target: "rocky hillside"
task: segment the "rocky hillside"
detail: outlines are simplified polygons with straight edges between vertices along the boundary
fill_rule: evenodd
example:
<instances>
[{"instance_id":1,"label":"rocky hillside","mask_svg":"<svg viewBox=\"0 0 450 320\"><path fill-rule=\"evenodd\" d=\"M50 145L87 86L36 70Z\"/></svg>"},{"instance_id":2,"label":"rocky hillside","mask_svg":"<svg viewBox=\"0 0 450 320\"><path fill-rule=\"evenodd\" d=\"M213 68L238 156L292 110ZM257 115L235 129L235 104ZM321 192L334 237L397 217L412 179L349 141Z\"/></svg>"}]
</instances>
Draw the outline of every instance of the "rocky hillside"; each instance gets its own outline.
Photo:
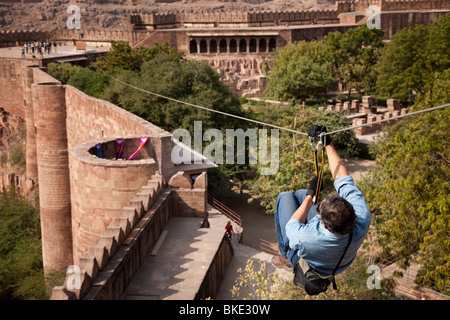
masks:
<instances>
[{"instance_id":1,"label":"rocky hillside","mask_svg":"<svg viewBox=\"0 0 450 320\"><path fill-rule=\"evenodd\" d=\"M68 6L72 4L78 5L81 10L81 28L86 30L99 29L127 30L127 18L130 13L145 12L187 11L218 10L285 10L302 9L307 10L333 8L335 0L183 0L179 1L173 0L86 0L79 1L67 0L45 0L38 2L22 4L20 0L0 0L0 27L7 30L22 29L31 29L50 30L66 28L66 21L73 13L67 13Z\"/></svg>"}]
</instances>

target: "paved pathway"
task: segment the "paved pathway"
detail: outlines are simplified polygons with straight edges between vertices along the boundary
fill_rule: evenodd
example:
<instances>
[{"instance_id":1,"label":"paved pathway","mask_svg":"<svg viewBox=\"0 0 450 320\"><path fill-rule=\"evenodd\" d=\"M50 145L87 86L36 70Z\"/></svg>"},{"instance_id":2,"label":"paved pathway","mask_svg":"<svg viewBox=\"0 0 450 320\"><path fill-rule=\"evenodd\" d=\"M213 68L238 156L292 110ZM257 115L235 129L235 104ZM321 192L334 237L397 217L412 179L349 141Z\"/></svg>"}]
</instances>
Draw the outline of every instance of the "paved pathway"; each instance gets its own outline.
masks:
<instances>
[{"instance_id":1,"label":"paved pathway","mask_svg":"<svg viewBox=\"0 0 450 320\"><path fill-rule=\"evenodd\" d=\"M87 50L76 50L76 47L73 45L66 45L62 46L57 46L57 51L55 52L53 46L50 54L46 54L40 55L42 54L34 53L34 59L30 49L28 54L25 54L25 59L31 59L29 60L44 58L44 59L49 58L62 57L78 55L85 55L86 51L90 53L97 52L104 52L109 51L109 47L101 47L87 46ZM21 47L8 47L4 48L0 48L0 57L11 58L21 58Z\"/></svg>"},{"instance_id":2,"label":"paved pathway","mask_svg":"<svg viewBox=\"0 0 450 320\"><path fill-rule=\"evenodd\" d=\"M164 239L158 251L153 255L149 255L123 294L122 299L139 300L193 300L202 282L223 237L225 230L224 228L228 219L219 213L209 215L210 228L200 228L203 218L172 217L165 229L167 235Z\"/></svg>"}]
</instances>

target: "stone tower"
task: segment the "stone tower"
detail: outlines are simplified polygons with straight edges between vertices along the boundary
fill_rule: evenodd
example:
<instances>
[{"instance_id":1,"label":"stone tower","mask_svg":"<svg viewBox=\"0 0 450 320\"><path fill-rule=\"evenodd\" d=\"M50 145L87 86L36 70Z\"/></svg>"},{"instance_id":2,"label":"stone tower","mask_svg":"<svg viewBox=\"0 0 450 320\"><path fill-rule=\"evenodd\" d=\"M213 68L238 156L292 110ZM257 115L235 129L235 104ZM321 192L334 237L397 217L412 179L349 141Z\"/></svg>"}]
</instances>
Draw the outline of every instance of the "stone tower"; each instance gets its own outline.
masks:
<instances>
[{"instance_id":1,"label":"stone tower","mask_svg":"<svg viewBox=\"0 0 450 320\"><path fill-rule=\"evenodd\" d=\"M68 160L68 152L66 126L66 115L65 92L64 86L58 83L48 82L31 84L31 88L33 103L33 113L35 129L37 164L38 162L39 193L44 273L48 274L54 271L65 271L68 266L73 264L72 234L71 227L70 182Z\"/></svg>"}]
</instances>

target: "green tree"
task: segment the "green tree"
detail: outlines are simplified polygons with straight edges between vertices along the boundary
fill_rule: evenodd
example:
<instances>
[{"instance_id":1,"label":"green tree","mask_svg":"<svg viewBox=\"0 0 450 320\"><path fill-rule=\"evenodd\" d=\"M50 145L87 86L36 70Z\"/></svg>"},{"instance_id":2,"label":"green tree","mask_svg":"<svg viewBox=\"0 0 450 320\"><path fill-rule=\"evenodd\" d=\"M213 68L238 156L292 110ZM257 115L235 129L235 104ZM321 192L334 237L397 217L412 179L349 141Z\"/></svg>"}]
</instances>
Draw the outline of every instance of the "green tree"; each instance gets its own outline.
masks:
<instances>
[{"instance_id":1,"label":"green tree","mask_svg":"<svg viewBox=\"0 0 450 320\"><path fill-rule=\"evenodd\" d=\"M376 73L374 67L377 62L380 55L380 49L384 46L381 37L385 32L379 29L369 29L365 24L357 28L349 30L343 34L338 32L331 33L324 37L324 41L328 49L338 81L347 86L349 90L348 95L350 97L351 90L354 89L359 92L363 91L367 93L375 90Z\"/></svg>"},{"instance_id":2,"label":"green tree","mask_svg":"<svg viewBox=\"0 0 450 320\"><path fill-rule=\"evenodd\" d=\"M269 97L283 101L292 100L292 101L299 100L303 103L307 97L315 97L321 93L325 93L327 89L335 85L336 80L333 76L331 65L327 56L326 49L323 43L319 41L313 41L309 42L303 41L299 41L288 45L281 50L275 51L273 62L268 62L269 70L267 87L265 93Z\"/></svg>"},{"instance_id":3,"label":"green tree","mask_svg":"<svg viewBox=\"0 0 450 320\"><path fill-rule=\"evenodd\" d=\"M336 280L338 287L337 291L333 290L331 284L326 293L322 293L316 296L310 296L306 294L305 290L293 284L293 276L288 278L281 274L275 272L269 273L266 267L266 263L260 260L248 259L247 263L244 269L240 268L238 270L239 276L235 279L235 284L230 291L234 299L251 300L327 300L331 299L340 300L390 300L395 299L394 291L395 283L391 278L380 280L380 289L370 289L367 287L368 273L367 274L368 262L364 254L359 253L350 267L342 273L336 276Z\"/></svg>"},{"instance_id":4,"label":"green tree","mask_svg":"<svg viewBox=\"0 0 450 320\"><path fill-rule=\"evenodd\" d=\"M166 42L162 46L155 42L152 47L145 47L131 48L128 42L120 41L118 42L113 42L111 49L106 56L98 58L92 65L95 69L99 69L104 71L109 72L115 69L120 69L134 71L139 71L143 63L152 59L159 54L166 53L178 57L182 57L184 53L178 52L174 49L171 49Z\"/></svg>"},{"instance_id":5,"label":"green tree","mask_svg":"<svg viewBox=\"0 0 450 320\"><path fill-rule=\"evenodd\" d=\"M228 87L220 81L220 75L205 62L187 60L171 54L162 53L157 55L153 59L143 63L139 72L135 72L127 70L118 71L115 75L118 79L145 90L185 102L209 108L243 116L244 112L241 107L239 98L230 92ZM114 81L105 90L101 97L112 102L169 131L179 128L193 130L193 120L202 121L203 129L212 128L233 128L243 124L238 120L173 101L147 93Z\"/></svg>"},{"instance_id":6,"label":"green tree","mask_svg":"<svg viewBox=\"0 0 450 320\"><path fill-rule=\"evenodd\" d=\"M78 67L73 65L69 63L49 63L47 67L48 73L55 78L60 81L64 84L67 84L71 77L78 69Z\"/></svg>"},{"instance_id":7,"label":"green tree","mask_svg":"<svg viewBox=\"0 0 450 320\"><path fill-rule=\"evenodd\" d=\"M402 29L394 35L389 43L383 48L382 53L376 68L379 75L377 79L377 93L382 96L413 101L417 94L422 94L430 90L437 73L441 73L450 67L450 57L448 53L450 52L450 14L446 14L435 21L432 25L428 26L419 25L414 27Z\"/></svg>"},{"instance_id":8,"label":"green tree","mask_svg":"<svg viewBox=\"0 0 450 320\"><path fill-rule=\"evenodd\" d=\"M59 80L64 84L68 84L73 86L77 88L87 94L94 97L99 97L109 83L110 79L107 75L100 72L96 72L87 68L72 65L69 63L50 63L48 66L48 70L49 74Z\"/></svg>"},{"instance_id":9,"label":"green tree","mask_svg":"<svg viewBox=\"0 0 450 320\"><path fill-rule=\"evenodd\" d=\"M33 204L27 201L13 190L8 191L3 191L0 195L0 299L47 299L43 270L40 232L39 211L37 204Z\"/></svg>"},{"instance_id":10,"label":"green tree","mask_svg":"<svg viewBox=\"0 0 450 320\"><path fill-rule=\"evenodd\" d=\"M364 180L361 186L373 215L379 235L379 244L383 248L382 257L396 261L404 269L414 262L422 265L416 278L417 284L433 288L445 294L450 294L450 248L449 244L450 210L450 146L448 140L450 108L445 108L404 119L388 130L383 139L378 145L377 162L378 166L372 177ZM450 94L450 69L440 74L435 74L435 79L430 85L430 90L417 96L413 110L418 110L449 102Z\"/></svg>"}]
</instances>

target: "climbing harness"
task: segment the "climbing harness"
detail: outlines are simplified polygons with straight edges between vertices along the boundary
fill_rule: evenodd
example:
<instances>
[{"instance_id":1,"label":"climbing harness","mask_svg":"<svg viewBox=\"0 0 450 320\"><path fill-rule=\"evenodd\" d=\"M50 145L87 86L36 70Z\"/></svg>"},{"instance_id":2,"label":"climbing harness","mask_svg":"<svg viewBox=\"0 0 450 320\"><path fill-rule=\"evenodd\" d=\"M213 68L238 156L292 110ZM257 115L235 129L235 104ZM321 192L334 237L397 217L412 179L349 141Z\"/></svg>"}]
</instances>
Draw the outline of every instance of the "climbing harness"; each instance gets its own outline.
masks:
<instances>
[{"instance_id":1,"label":"climbing harness","mask_svg":"<svg viewBox=\"0 0 450 320\"><path fill-rule=\"evenodd\" d=\"M319 140L315 148L314 144L314 140L318 137L315 137L309 136L310 145L311 145L314 155L315 172L318 179L316 189L313 198L313 204L317 204L320 194L321 188L322 190L323 179L324 157L324 151L325 147L323 142L324 137L324 133L320 133L319 136ZM320 169L319 170L318 163L318 151L321 150L321 153L322 161Z\"/></svg>"}]
</instances>

